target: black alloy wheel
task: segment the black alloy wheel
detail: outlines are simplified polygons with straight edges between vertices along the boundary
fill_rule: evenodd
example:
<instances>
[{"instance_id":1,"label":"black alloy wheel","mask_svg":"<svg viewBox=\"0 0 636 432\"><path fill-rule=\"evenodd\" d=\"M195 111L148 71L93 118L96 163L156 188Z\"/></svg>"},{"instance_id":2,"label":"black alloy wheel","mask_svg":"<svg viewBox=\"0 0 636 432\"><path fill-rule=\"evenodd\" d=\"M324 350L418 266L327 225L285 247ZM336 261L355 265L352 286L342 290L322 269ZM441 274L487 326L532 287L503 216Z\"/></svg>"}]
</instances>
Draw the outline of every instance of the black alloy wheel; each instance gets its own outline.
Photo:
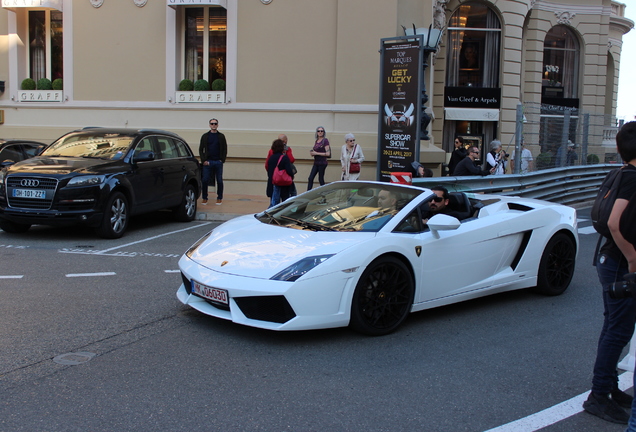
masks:
<instances>
[{"instance_id":1,"label":"black alloy wheel","mask_svg":"<svg viewBox=\"0 0 636 432\"><path fill-rule=\"evenodd\" d=\"M557 233L549 241L542 255L538 271L537 286L533 289L538 293L553 296L562 294L568 287L573 276L576 258L576 246L574 240L568 235L564 233Z\"/></svg>"},{"instance_id":2,"label":"black alloy wheel","mask_svg":"<svg viewBox=\"0 0 636 432\"><path fill-rule=\"evenodd\" d=\"M376 336L388 334L397 329L407 317L411 310L414 297L414 281L411 273L405 264L395 257L385 256L375 260L365 270L357 284L352 301L350 326L355 330L364 334Z\"/></svg>"},{"instance_id":3,"label":"black alloy wheel","mask_svg":"<svg viewBox=\"0 0 636 432\"><path fill-rule=\"evenodd\" d=\"M97 233L101 238L114 239L119 238L123 235L127 228L129 220L129 209L126 197L120 192L115 192L110 197L105 208L103 219L101 224L97 229Z\"/></svg>"}]
</instances>

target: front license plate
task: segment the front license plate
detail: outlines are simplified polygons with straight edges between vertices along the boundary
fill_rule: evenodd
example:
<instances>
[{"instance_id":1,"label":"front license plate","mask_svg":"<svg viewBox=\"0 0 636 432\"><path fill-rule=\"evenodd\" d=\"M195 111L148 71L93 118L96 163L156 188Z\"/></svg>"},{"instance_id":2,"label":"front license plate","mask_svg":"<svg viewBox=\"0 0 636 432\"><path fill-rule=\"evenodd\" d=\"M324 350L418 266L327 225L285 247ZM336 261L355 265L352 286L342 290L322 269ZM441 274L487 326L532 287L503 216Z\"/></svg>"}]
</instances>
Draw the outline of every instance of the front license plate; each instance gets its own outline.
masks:
<instances>
[{"instance_id":1,"label":"front license plate","mask_svg":"<svg viewBox=\"0 0 636 432\"><path fill-rule=\"evenodd\" d=\"M12 196L16 198L25 198L46 199L46 191L37 189L13 189Z\"/></svg>"},{"instance_id":2,"label":"front license plate","mask_svg":"<svg viewBox=\"0 0 636 432\"><path fill-rule=\"evenodd\" d=\"M199 283L193 280L192 283L192 293L196 294L207 299L223 304L228 305L229 303L229 298L228 293L226 290L210 287Z\"/></svg>"}]
</instances>

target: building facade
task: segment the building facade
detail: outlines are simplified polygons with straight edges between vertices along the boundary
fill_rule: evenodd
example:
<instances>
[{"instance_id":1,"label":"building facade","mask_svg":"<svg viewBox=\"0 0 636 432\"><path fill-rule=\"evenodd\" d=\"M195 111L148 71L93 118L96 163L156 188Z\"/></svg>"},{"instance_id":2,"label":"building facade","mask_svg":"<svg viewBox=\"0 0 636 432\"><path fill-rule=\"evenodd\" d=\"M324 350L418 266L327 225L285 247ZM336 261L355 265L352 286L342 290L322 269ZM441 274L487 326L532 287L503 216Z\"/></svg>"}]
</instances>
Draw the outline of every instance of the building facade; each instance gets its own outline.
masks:
<instances>
[{"instance_id":1,"label":"building facade","mask_svg":"<svg viewBox=\"0 0 636 432\"><path fill-rule=\"evenodd\" d=\"M568 118L567 139L581 140L582 112L604 119L592 125L591 135L602 137L589 143L589 151L603 157L614 150L610 140L601 138L616 125L614 120L622 37L634 24L624 17L624 4L606 0L515 1L397 0L1 0L0 15L0 137L33 139L49 142L71 129L87 126L106 126L166 129L181 134L195 150L210 118L217 118L230 146L225 172L227 193L264 194L266 175L263 162L271 143L281 133L287 134L297 160L297 182L301 192L312 163L309 153L317 126L324 126L332 147L332 159L327 170L327 181L340 179L340 151L346 133L354 133L366 156L361 179L376 179L380 39L404 35L404 27L436 27L444 30L438 52L431 59L425 77L430 98L427 111L431 114L430 139L421 143L419 160L439 173L458 134L483 145L496 137L506 144L515 136L517 106L524 103L529 117L535 118L524 132L527 145L536 154L556 151L561 139L551 138L551 131L563 116ZM529 113L536 106L536 117Z\"/></svg>"}]
</instances>

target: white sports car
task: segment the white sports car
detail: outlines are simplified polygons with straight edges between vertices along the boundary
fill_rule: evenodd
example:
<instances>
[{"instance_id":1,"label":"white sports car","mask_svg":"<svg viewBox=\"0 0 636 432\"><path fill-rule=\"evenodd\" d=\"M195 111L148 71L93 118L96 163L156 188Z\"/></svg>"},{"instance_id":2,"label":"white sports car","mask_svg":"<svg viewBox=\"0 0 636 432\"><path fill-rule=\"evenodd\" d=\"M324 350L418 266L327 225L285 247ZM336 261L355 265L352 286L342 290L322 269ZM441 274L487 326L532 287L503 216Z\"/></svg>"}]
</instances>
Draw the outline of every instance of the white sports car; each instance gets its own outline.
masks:
<instances>
[{"instance_id":1,"label":"white sports car","mask_svg":"<svg viewBox=\"0 0 636 432\"><path fill-rule=\"evenodd\" d=\"M255 215L243 216L222 224L195 243L179 261L183 282L176 295L180 301L206 314L245 325L274 330L299 330L348 326L367 335L382 335L395 331L410 313L505 291L530 288L547 295L559 295L567 289L573 275L578 247L576 211L570 207L532 199L451 192L448 207L456 217L438 213L424 224L423 216L429 203L436 195L429 189L376 182L337 182L309 191Z\"/></svg>"}]
</instances>

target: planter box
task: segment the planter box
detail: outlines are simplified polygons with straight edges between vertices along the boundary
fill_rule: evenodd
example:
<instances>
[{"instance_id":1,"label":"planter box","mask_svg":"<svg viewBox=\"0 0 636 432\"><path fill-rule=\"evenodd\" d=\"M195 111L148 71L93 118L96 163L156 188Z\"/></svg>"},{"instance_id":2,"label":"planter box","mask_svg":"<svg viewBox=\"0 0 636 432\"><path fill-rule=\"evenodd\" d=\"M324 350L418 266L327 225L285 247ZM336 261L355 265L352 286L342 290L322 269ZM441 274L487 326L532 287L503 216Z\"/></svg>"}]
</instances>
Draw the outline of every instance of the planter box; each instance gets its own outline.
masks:
<instances>
[{"instance_id":1,"label":"planter box","mask_svg":"<svg viewBox=\"0 0 636 432\"><path fill-rule=\"evenodd\" d=\"M59 90L23 90L18 92L18 102L63 102L63 91Z\"/></svg>"},{"instance_id":2,"label":"planter box","mask_svg":"<svg viewBox=\"0 0 636 432\"><path fill-rule=\"evenodd\" d=\"M225 91L189 91L185 92L175 92L175 103L225 103Z\"/></svg>"}]
</instances>

